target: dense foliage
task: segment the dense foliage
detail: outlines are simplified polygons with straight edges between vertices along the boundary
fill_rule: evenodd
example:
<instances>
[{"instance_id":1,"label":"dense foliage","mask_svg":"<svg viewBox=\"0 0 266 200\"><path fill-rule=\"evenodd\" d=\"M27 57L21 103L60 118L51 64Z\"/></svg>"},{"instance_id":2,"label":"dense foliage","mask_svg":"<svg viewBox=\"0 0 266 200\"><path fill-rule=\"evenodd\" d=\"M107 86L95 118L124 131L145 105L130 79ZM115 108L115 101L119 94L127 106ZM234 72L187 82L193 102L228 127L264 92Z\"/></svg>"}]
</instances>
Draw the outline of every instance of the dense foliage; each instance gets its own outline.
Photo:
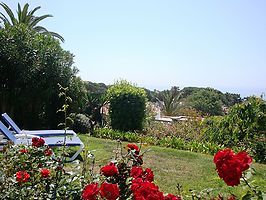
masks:
<instances>
[{"instance_id":1,"label":"dense foliage","mask_svg":"<svg viewBox=\"0 0 266 200\"><path fill-rule=\"evenodd\" d=\"M109 113L110 113L111 124L112 128L125 131L142 130L144 121L145 114L146 100L146 94L144 90L133 85L127 82L128 81L121 81L116 83L108 89L107 93L107 97L110 103Z\"/></svg>"},{"instance_id":2,"label":"dense foliage","mask_svg":"<svg viewBox=\"0 0 266 200\"><path fill-rule=\"evenodd\" d=\"M224 93L218 90L211 88L186 87L181 90L180 91L178 87L174 86L169 90L158 91L158 90L151 91L146 89L148 96L148 100L152 102L159 102L161 104L161 108L164 114L172 116L175 115L182 115L180 109L186 108L195 109L203 115L222 115L227 112L227 108L228 108L238 103L243 102L239 94L229 93L228 92Z\"/></svg>"},{"instance_id":3,"label":"dense foliage","mask_svg":"<svg viewBox=\"0 0 266 200\"><path fill-rule=\"evenodd\" d=\"M223 115L222 106L223 105L218 94L212 89L207 89L205 90L200 90L194 93L188 97L189 105L193 108L205 114L212 115Z\"/></svg>"},{"instance_id":4,"label":"dense foliage","mask_svg":"<svg viewBox=\"0 0 266 200\"><path fill-rule=\"evenodd\" d=\"M90 119L85 115L83 114L73 114L75 113L71 114L70 116L73 120L73 122L71 126L70 126L75 132L80 133L86 134L87 133L91 132L91 128L92 128Z\"/></svg>"},{"instance_id":5,"label":"dense foliage","mask_svg":"<svg viewBox=\"0 0 266 200\"><path fill-rule=\"evenodd\" d=\"M97 129L93 132L93 136L100 138L125 141L132 142L142 142L151 145L173 148L174 149L185 150L202 153L209 154L213 154L219 150L223 148L223 145L218 145L214 143L210 142L204 142L193 139L184 139L189 136L184 133L183 137L178 133L174 127L164 127L159 122L154 129L151 130L157 131L153 134L152 133L148 134L144 134L131 132L126 132L104 128ZM191 132L189 137L193 137Z\"/></svg>"},{"instance_id":6,"label":"dense foliage","mask_svg":"<svg viewBox=\"0 0 266 200\"><path fill-rule=\"evenodd\" d=\"M0 30L0 72L1 76L0 83L0 112L8 112L19 124L23 124L23 128L29 128L56 127L58 123L56 111L61 103L58 100L58 83L65 87L75 82L75 75L77 70L72 67L73 61L73 55L67 51L64 51L61 47L58 40L49 35L40 34L33 30L29 29L24 24L20 24L13 26L9 26ZM74 90L71 94L76 94Z\"/></svg>"},{"instance_id":7,"label":"dense foliage","mask_svg":"<svg viewBox=\"0 0 266 200\"><path fill-rule=\"evenodd\" d=\"M256 160L260 162L266 162L266 102L260 98L250 97L244 102L236 105L232 107L227 115L223 117L212 117L205 120L204 122L206 126L204 133L207 141L210 141L226 145L224 146L232 147L236 146L244 148L250 150Z\"/></svg>"}]
</instances>

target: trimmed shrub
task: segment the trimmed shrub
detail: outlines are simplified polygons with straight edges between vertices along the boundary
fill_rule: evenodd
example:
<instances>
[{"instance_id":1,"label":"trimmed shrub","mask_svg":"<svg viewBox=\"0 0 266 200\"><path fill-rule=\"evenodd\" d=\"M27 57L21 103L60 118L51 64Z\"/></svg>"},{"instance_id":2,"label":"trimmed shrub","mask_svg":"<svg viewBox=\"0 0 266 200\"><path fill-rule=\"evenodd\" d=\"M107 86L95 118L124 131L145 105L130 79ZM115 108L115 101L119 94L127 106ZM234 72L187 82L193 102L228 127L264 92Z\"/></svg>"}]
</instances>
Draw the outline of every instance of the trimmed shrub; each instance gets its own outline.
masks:
<instances>
[{"instance_id":1,"label":"trimmed shrub","mask_svg":"<svg viewBox=\"0 0 266 200\"><path fill-rule=\"evenodd\" d=\"M110 110L109 110L111 122L111 127L116 130L127 131L142 130L143 128L145 115L146 99L146 93L144 89L135 86L124 80L120 80L122 81L116 83L108 89L107 93L107 97L110 103Z\"/></svg>"},{"instance_id":2,"label":"trimmed shrub","mask_svg":"<svg viewBox=\"0 0 266 200\"><path fill-rule=\"evenodd\" d=\"M86 115L82 114L71 114L71 116L73 119L73 123L71 127L75 132L79 133L83 133L83 134L91 132L91 125L90 120Z\"/></svg>"}]
</instances>

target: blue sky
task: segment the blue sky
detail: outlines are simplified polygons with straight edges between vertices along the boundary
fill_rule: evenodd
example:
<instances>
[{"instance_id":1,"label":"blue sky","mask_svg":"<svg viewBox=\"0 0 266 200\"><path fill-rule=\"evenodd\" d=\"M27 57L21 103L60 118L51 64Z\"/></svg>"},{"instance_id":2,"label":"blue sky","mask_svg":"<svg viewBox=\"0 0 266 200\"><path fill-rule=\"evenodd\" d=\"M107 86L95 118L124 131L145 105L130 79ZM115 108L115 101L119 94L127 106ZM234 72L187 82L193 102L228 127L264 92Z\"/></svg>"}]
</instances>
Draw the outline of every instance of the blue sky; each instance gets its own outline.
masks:
<instances>
[{"instance_id":1,"label":"blue sky","mask_svg":"<svg viewBox=\"0 0 266 200\"><path fill-rule=\"evenodd\" d=\"M110 84L121 78L125 79L140 86L146 87L150 89L167 89L174 85L182 88L187 86L210 87L229 92L238 93L244 96L255 94L259 95L266 90L266 0L225 0L221 1L215 0L104 0L81 0L77 1L49 0L22 0L21 4L28 2L31 8L41 5L41 9L35 14L51 14L55 17L44 20L41 24L50 30L59 33L65 38L64 49L69 51L75 55L75 66L80 70L79 74L83 80ZM17 9L17 1L4 0L13 10Z\"/></svg>"}]
</instances>

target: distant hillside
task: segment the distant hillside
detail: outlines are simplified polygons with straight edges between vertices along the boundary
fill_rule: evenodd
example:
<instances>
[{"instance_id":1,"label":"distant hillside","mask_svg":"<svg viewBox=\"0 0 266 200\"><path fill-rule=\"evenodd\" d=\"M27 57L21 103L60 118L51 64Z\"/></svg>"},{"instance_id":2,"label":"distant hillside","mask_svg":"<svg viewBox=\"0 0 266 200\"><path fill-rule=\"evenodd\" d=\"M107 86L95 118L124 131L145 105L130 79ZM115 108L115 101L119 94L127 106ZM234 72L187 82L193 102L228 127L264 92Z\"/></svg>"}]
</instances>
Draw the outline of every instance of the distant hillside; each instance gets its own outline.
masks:
<instances>
[{"instance_id":1,"label":"distant hillside","mask_svg":"<svg viewBox=\"0 0 266 200\"><path fill-rule=\"evenodd\" d=\"M148 89L144 88L147 94L148 101L155 102L164 102L168 115L175 110L178 111L181 104L183 108L192 108L206 114L213 115L222 115L225 111L223 110L232 106L237 103L244 101L241 98L240 94L228 93L229 92L224 93L218 90L213 88L191 87L186 87L181 90L176 86L169 89L161 91L157 90L152 91ZM94 94L99 94L97 95L105 94L107 90L110 86L103 83L94 83L86 80L86 86L89 93Z\"/></svg>"},{"instance_id":2,"label":"distant hillside","mask_svg":"<svg viewBox=\"0 0 266 200\"><path fill-rule=\"evenodd\" d=\"M87 90L91 93L102 94L104 94L107 90L109 86L108 86L103 83L96 83L88 81L85 81Z\"/></svg>"}]
</instances>

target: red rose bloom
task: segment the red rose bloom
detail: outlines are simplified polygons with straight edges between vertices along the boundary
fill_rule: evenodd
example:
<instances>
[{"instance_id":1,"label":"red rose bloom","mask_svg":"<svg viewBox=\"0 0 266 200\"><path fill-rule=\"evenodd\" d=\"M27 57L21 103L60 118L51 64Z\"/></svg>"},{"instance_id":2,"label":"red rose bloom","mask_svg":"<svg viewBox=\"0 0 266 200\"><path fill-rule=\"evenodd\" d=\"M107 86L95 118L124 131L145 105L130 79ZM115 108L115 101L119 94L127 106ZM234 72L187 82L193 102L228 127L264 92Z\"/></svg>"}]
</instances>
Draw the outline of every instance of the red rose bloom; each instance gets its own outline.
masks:
<instances>
[{"instance_id":1,"label":"red rose bloom","mask_svg":"<svg viewBox=\"0 0 266 200\"><path fill-rule=\"evenodd\" d=\"M36 138L32 138L32 146L39 147L43 146L45 143L44 139L35 137Z\"/></svg>"},{"instance_id":2,"label":"red rose bloom","mask_svg":"<svg viewBox=\"0 0 266 200\"><path fill-rule=\"evenodd\" d=\"M220 165L225 161L231 159L235 156L234 152L231 149L227 148L229 149L222 150L217 152L214 157L214 162L217 166L217 164Z\"/></svg>"},{"instance_id":3,"label":"red rose bloom","mask_svg":"<svg viewBox=\"0 0 266 200\"><path fill-rule=\"evenodd\" d=\"M142 178L137 178L133 180L132 181L131 190L134 192L135 191L140 187L143 182Z\"/></svg>"},{"instance_id":4,"label":"red rose bloom","mask_svg":"<svg viewBox=\"0 0 266 200\"><path fill-rule=\"evenodd\" d=\"M158 186L157 186L153 183L147 181L141 182L138 178L138 183L133 183L133 180L132 183L131 189L133 194L134 199L147 200L164 200L164 197L162 192L160 192Z\"/></svg>"},{"instance_id":5,"label":"red rose bloom","mask_svg":"<svg viewBox=\"0 0 266 200\"><path fill-rule=\"evenodd\" d=\"M19 171L17 172L16 173L16 181L19 182L28 182L29 178L30 180L30 175L25 171Z\"/></svg>"},{"instance_id":6,"label":"red rose bloom","mask_svg":"<svg viewBox=\"0 0 266 200\"><path fill-rule=\"evenodd\" d=\"M140 151L137 145L133 144L127 144L128 151L135 151L136 154L139 154Z\"/></svg>"},{"instance_id":7,"label":"red rose bloom","mask_svg":"<svg viewBox=\"0 0 266 200\"><path fill-rule=\"evenodd\" d=\"M28 150L26 149L22 149L20 150L19 151L19 152L24 153L28 153Z\"/></svg>"},{"instance_id":8,"label":"red rose bloom","mask_svg":"<svg viewBox=\"0 0 266 200\"><path fill-rule=\"evenodd\" d=\"M242 172L248 169L252 161L252 158L246 153L245 152L241 152L236 155L234 153L231 149L227 149L219 151L218 151L214 157L214 162L216 165L216 169L220 178L222 178L228 186L236 186L236 185L240 184L240 179L242 175Z\"/></svg>"},{"instance_id":9,"label":"red rose bloom","mask_svg":"<svg viewBox=\"0 0 266 200\"><path fill-rule=\"evenodd\" d=\"M239 152L238 155L237 153L235 157L237 158L235 159L239 159L239 161L241 164L240 166L242 171L243 171L247 170L250 166L252 162L252 158L245 152L241 151L243 152Z\"/></svg>"},{"instance_id":10,"label":"red rose bloom","mask_svg":"<svg viewBox=\"0 0 266 200\"><path fill-rule=\"evenodd\" d=\"M116 200L119 196L119 189L117 184L110 184L105 182L101 184L100 191L101 197L106 199L107 200Z\"/></svg>"},{"instance_id":11,"label":"red rose bloom","mask_svg":"<svg viewBox=\"0 0 266 200\"><path fill-rule=\"evenodd\" d=\"M230 196L229 200L235 200L235 197L234 196Z\"/></svg>"},{"instance_id":12,"label":"red rose bloom","mask_svg":"<svg viewBox=\"0 0 266 200\"><path fill-rule=\"evenodd\" d=\"M145 181L146 180L150 182L154 181L154 176L153 172L150 168L146 168L144 172Z\"/></svg>"},{"instance_id":13,"label":"red rose bloom","mask_svg":"<svg viewBox=\"0 0 266 200\"><path fill-rule=\"evenodd\" d=\"M53 153L51 149L49 148L48 148L44 150L44 155L47 156L51 156Z\"/></svg>"},{"instance_id":14,"label":"red rose bloom","mask_svg":"<svg viewBox=\"0 0 266 200\"><path fill-rule=\"evenodd\" d=\"M174 194L169 194L163 198L165 199L163 200L181 200L181 197L173 195Z\"/></svg>"},{"instance_id":15,"label":"red rose bloom","mask_svg":"<svg viewBox=\"0 0 266 200\"><path fill-rule=\"evenodd\" d=\"M43 169L39 172L41 173L41 177L45 178L49 177L50 173L50 170L46 169Z\"/></svg>"},{"instance_id":16,"label":"red rose bloom","mask_svg":"<svg viewBox=\"0 0 266 200\"><path fill-rule=\"evenodd\" d=\"M90 184L86 186L85 187L82 194L82 198L85 200L97 200L97 198L99 191L98 185L97 183L95 184Z\"/></svg>"},{"instance_id":17,"label":"red rose bloom","mask_svg":"<svg viewBox=\"0 0 266 200\"><path fill-rule=\"evenodd\" d=\"M142 178L143 172L142 168L141 167L137 167L136 166L132 167L132 168L130 172L130 176L136 179L137 178Z\"/></svg>"},{"instance_id":18,"label":"red rose bloom","mask_svg":"<svg viewBox=\"0 0 266 200\"><path fill-rule=\"evenodd\" d=\"M105 166L100 169L102 170L100 170L103 175L107 177L113 176L117 174L118 174L118 170L114 163L110 163L110 164Z\"/></svg>"}]
</instances>

